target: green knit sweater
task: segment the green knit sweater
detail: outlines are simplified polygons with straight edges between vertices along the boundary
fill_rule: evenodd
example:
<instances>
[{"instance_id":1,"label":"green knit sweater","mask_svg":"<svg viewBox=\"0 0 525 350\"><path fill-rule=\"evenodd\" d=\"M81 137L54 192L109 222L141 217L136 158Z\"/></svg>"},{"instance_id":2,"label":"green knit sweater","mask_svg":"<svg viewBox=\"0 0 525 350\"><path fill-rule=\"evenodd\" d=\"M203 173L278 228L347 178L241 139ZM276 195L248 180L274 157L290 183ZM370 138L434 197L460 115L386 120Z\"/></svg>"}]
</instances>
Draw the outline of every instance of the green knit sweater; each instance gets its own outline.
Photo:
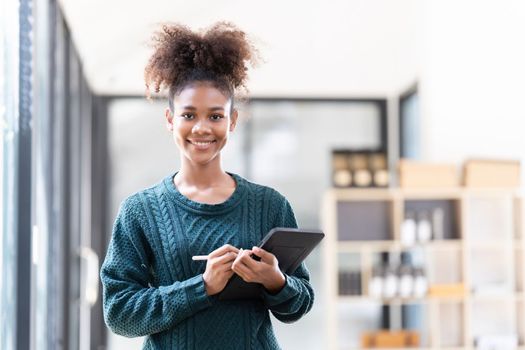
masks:
<instances>
[{"instance_id":1,"label":"green knit sweater","mask_svg":"<svg viewBox=\"0 0 525 350\"><path fill-rule=\"evenodd\" d=\"M310 284L308 271L303 264L292 275L286 276L286 284L280 292L274 295L264 292L261 300L237 301L220 301L216 296L207 296L203 279L206 261L192 261L192 255L205 255L227 243L239 248L252 249L273 227L298 227L291 206L283 196L273 189L252 183L235 174L229 174L235 179L237 186L232 196L222 203L213 205L195 202L182 195L173 184L173 175L168 176L158 184L128 197L122 204L113 227L112 238L100 273L103 286L103 303L105 322L113 332L129 337L146 336L143 349L280 349L272 328L269 312L282 322L294 322L310 310L313 304L314 294Z\"/></svg>"}]
</instances>

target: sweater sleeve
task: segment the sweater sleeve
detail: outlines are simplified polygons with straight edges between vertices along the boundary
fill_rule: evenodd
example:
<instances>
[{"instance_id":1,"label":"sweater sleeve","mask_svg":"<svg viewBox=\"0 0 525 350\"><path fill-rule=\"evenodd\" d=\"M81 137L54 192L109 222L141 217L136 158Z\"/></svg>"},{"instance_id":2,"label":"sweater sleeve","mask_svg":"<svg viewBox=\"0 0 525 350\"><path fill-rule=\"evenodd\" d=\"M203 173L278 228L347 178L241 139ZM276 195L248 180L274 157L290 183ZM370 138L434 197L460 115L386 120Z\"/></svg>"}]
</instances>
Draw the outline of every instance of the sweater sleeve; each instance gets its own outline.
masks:
<instances>
[{"instance_id":1,"label":"sweater sleeve","mask_svg":"<svg viewBox=\"0 0 525 350\"><path fill-rule=\"evenodd\" d=\"M310 278L308 270L303 262L292 275L285 275L286 281L284 286L277 294L272 294L266 291L263 292L263 298L265 303L274 316L282 322L290 323L298 320L312 308L314 300L314 291L309 282ZM277 205L274 207L276 211L274 227L281 227L296 228L298 227L293 210L289 202L282 195L278 194Z\"/></svg>"},{"instance_id":2,"label":"sweater sleeve","mask_svg":"<svg viewBox=\"0 0 525 350\"><path fill-rule=\"evenodd\" d=\"M141 207L140 199L133 200L130 196L121 206L113 227L112 236L106 256L100 272L103 288L103 309L105 322L114 333L129 337L143 336L160 332L168 329L197 312L211 306L211 299L206 292L202 274L183 281L177 281L171 285L155 287L151 285L151 274L146 253L147 249L144 236L144 226L140 224L140 215L138 211Z\"/></svg>"}]
</instances>

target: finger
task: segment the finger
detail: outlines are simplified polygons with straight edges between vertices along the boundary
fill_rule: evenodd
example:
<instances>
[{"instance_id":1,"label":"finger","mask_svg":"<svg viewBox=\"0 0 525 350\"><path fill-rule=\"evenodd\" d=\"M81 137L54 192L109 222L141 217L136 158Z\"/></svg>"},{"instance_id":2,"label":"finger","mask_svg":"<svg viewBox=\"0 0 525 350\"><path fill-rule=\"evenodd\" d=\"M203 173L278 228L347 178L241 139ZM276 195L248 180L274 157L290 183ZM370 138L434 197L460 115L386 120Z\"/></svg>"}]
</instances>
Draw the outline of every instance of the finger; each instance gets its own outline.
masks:
<instances>
[{"instance_id":1,"label":"finger","mask_svg":"<svg viewBox=\"0 0 525 350\"><path fill-rule=\"evenodd\" d=\"M253 247L252 249L253 253L261 258L261 262L262 261L269 264L273 264L275 260L277 260L275 256L271 253L261 248L257 247Z\"/></svg>"},{"instance_id":2,"label":"finger","mask_svg":"<svg viewBox=\"0 0 525 350\"><path fill-rule=\"evenodd\" d=\"M231 265L226 264L219 267L215 270L218 273L227 274L231 272L233 272L232 267L232 265Z\"/></svg>"},{"instance_id":3,"label":"finger","mask_svg":"<svg viewBox=\"0 0 525 350\"><path fill-rule=\"evenodd\" d=\"M242 256L238 258L239 261L252 270L254 270L258 268L258 266L259 262L252 257L253 253L250 252L250 254L242 254Z\"/></svg>"},{"instance_id":4,"label":"finger","mask_svg":"<svg viewBox=\"0 0 525 350\"><path fill-rule=\"evenodd\" d=\"M219 272L231 271L233 265L233 261L231 261L221 265L216 265L214 269L215 270Z\"/></svg>"},{"instance_id":5,"label":"finger","mask_svg":"<svg viewBox=\"0 0 525 350\"><path fill-rule=\"evenodd\" d=\"M236 258L234 262L234 264L236 260L237 261L241 258L244 251L242 248L238 251Z\"/></svg>"},{"instance_id":6,"label":"finger","mask_svg":"<svg viewBox=\"0 0 525 350\"><path fill-rule=\"evenodd\" d=\"M239 264L240 259L242 255L243 249L241 248L235 259L232 263L232 268L233 270L235 266Z\"/></svg>"},{"instance_id":7,"label":"finger","mask_svg":"<svg viewBox=\"0 0 525 350\"><path fill-rule=\"evenodd\" d=\"M238 253L239 251L239 249L229 244L226 244L215 250L208 255L209 258L212 258L220 256L230 252Z\"/></svg>"},{"instance_id":8,"label":"finger","mask_svg":"<svg viewBox=\"0 0 525 350\"><path fill-rule=\"evenodd\" d=\"M236 273L244 280L247 282L251 282L253 279L253 274L249 268L248 268L240 262L239 262L232 266L232 270Z\"/></svg>"},{"instance_id":9,"label":"finger","mask_svg":"<svg viewBox=\"0 0 525 350\"><path fill-rule=\"evenodd\" d=\"M250 267L252 267L256 266L258 262L251 256L253 256L253 252L250 250L242 250L244 251L240 252L236 260L243 261L244 264Z\"/></svg>"},{"instance_id":10,"label":"finger","mask_svg":"<svg viewBox=\"0 0 525 350\"><path fill-rule=\"evenodd\" d=\"M224 245L210 253L208 256L211 257L211 258L220 256L225 254L229 252L232 252L237 253L239 250L235 247L229 244L226 244Z\"/></svg>"},{"instance_id":11,"label":"finger","mask_svg":"<svg viewBox=\"0 0 525 350\"><path fill-rule=\"evenodd\" d=\"M237 255L236 253L232 252L228 252L221 256L213 258L214 259L209 260L211 266L218 267L224 265L231 265L231 261L232 262L236 259Z\"/></svg>"},{"instance_id":12,"label":"finger","mask_svg":"<svg viewBox=\"0 0 525 350\"><path fill-rule=\"evenodd\" d=\"M232 268L234 271L236 267L241 266L247 267L245 261L244 263L244 259L246 259L246 255L243 253L246 251L242 251L237 257L233 263L232 264Z\"/></svg>"}]
</instances>

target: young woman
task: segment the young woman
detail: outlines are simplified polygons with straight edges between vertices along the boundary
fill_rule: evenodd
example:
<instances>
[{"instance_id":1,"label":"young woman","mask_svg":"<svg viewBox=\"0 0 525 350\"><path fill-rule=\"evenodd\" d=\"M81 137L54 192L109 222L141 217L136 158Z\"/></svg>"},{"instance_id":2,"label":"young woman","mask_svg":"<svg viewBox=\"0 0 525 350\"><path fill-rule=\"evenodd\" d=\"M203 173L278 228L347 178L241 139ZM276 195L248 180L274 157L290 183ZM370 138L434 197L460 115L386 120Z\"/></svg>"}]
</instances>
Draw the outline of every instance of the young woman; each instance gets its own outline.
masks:
<instances>
[{"instance_id":1,"label":"young woman","mask_svg":"<svg viewBox=\"0 0 525 350\"><path fill-rule=\"evenodd\" d=\"M160 183L130 196L122 203L113 228L112 239L101 271L105 322L115 333L130 337L146 336L143 349L279 349L268 312L284 322L296 321L311 309L314 297L307 270L303 264L291 276L280 272L276 256L254 246L274 227L298 227L289 201L278 192L268 187L252 183L238 175L226 172L221 165L221 152L237 123L238 113L234 105L234 93L244 87L247 76L247 63L253 62L254 50L242 31L228 23L219 23L201 34L179 25L164 26L155 38L155 50L145 70L146 85L158 92L163 88L168 88L167 127L180 151L181 166L179 171L164 178ZM264 289L260 299L227 301L219 300L218 296L234 273L246 281L261 283ZM208 255L207 261L192 261L193 255ZM255 261L250 254L258 255L262 260Z\"/></svg>"}]
</instances>

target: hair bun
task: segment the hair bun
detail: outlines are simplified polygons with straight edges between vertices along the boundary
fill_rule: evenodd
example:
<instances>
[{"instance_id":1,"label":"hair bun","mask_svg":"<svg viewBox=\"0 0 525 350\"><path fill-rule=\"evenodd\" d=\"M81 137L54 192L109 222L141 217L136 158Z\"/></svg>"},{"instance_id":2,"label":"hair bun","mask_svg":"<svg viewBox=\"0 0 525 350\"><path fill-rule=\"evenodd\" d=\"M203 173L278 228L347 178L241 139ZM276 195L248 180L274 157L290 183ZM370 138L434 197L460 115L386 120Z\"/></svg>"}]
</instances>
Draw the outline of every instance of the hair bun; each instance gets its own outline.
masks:
<instances>
[{"instance_id":1,"label":"hair bun","mask_svg":"<svg viewBox=\"0 0 525 350\"><path fill-rule=\"evenodd\" d=\"M187 27L179 24L163 25L161 29L153 35L153 43L154 51L145 69L145 79L148 95L151 87L156 93L165 88L181 87L190 80L226 80L232 89L246 88L248 64L254 66L257 53L254 47L246 37L245 33L229 22L219 22L202 32L194 32Z\"/></svg>"}]
</instances>

